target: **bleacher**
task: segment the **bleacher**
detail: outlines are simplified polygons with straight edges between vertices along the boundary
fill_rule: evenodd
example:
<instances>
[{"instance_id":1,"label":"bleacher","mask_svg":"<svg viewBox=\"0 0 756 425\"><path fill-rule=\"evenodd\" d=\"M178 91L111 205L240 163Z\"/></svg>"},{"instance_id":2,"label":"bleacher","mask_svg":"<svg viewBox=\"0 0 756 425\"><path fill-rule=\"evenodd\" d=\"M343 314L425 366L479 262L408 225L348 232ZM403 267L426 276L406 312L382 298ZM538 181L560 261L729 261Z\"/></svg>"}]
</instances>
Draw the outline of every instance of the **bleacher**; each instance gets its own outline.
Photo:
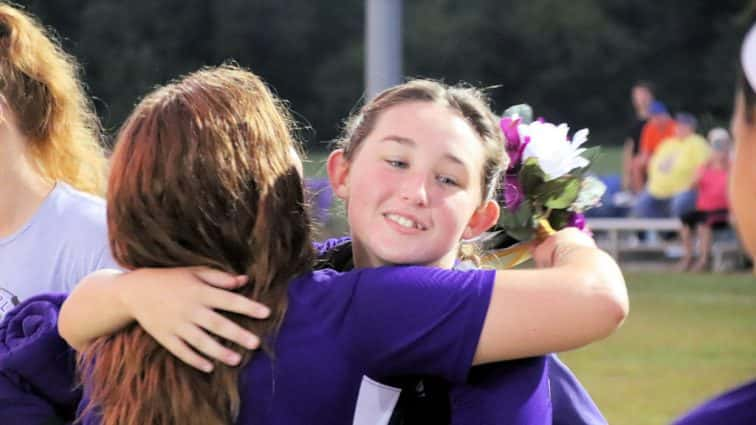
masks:
<instances>
[{"instance_id":1,"label":"bleacher","mask_svg":"<svg viewBox=\"0 0 756 425\"><path fill-rule=\"evenodd\" d=\"M588 226L593 232L600 247L606 251L621 263L635 254L658 254L658 259L665 259L669 253L677 251L681 248L679 239L675 238L668 240L660 238L650 241L639 241L636 233L645 231L675 233L679 232L682 225L679 219L673 218L589 218L587 222ZM715 237L711 247L712 270L716 272L724 271L734 268L741 268L745 266L745 253L737 238L730 237L720 238Z\"/></svg>"}]
</instances>

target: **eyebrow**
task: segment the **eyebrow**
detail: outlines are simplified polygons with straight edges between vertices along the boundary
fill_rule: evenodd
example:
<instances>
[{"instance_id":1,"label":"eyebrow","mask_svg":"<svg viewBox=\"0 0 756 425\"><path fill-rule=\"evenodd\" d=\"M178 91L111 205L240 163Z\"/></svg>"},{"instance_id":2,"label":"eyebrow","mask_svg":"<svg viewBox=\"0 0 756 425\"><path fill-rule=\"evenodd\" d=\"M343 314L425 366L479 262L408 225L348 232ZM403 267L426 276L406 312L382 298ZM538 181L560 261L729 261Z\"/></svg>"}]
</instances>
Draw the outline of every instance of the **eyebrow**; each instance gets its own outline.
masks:
<instances>
[{"instance_id":1,"label":"eyebrow","mask_svg":"<svg viewBox=\"0 0 756 425\"><path fill-rule=\"evenodd\" d=\"M379 142L394 142L414 148L417 144L414 140L405 137L393 135L389 135L382 138ZM456 156L449 153L444 154L444 158L449 160L452 162L462 166L467 167L467 164L462 160Z\"/></svg>"}]
</instances>

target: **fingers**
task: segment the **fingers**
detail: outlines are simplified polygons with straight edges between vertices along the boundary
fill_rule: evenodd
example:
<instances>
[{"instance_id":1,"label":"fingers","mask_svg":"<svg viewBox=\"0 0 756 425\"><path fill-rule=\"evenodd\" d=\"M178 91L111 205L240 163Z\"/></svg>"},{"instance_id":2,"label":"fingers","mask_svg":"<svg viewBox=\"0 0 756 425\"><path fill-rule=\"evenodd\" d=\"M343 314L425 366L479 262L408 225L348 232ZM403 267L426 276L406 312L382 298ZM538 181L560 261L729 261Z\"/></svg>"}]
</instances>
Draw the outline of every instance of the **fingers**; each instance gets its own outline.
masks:
<instances>
[{"instance_id":1,"label":"fingers","mask_svg":"<svg viewBox=\"0 0 756 425\"><path fill-rule=\"evenodd\" d=\"M595 242L592 237L581 231L575 228L567 228L557 232L550 236L535 248L533 255L537 267L553 267L559 256L557 252L568 252L578 247L596 248Z\"/></svg>"},{"instance_id":2,"label":"fingers","mask_svg":"<svg viewBox=\"0 0 756 425\"><path fill-rule=\"evenodd\" d=\"M208 373L213 370L213 366L211 362L199 355L177 336L173 335L164 340L161 339L157 341L171 353L188 365L204 372Z\"/></svg>"},{"instance_id":3,"label":"fingers","mask_svg":"<svg viewBox=\"0 0 756 425\"><path fill-rule=\"evenodd\" d=\"M265 305L251 300L241 295L226 291L218 291L208 287L209 290L200 289L202 292L203 304L222 310L241 314L252 318L261 319L265 319L270 315L270 311ZM204 267L199 267L191 270L192 274L204 282L217 288L226 289L235 289L246 284L248 279L247 275L232 275L228 273Z\"/></svg>"},{"instance_id":4,"label":"fingers","mask_svg":"<svg viewBox=\"0 0 756 425\"><path fill-rule=\"evenodd\" d=\"M221 310L235 313L258 319L266 319L270 314L270 310L264 305L239 294L223 290L216 290L212 288L208 288L203 295L203 303L210 307Z\"/></svg>"},{"instance_id":5,"label":"fingers","mask_svg":"<svg viewBox=\"0 0 756 425\"><path fill-rule=\"evenodd\" d=\"M248 349L255 349L259 347L260 341L258 337L240 326L233 321L210 309L204 309L194 319L195 324L216 335ZM200 341L186 339L190 344L204 352L201 347L197 345ZM202 332L203 335L208 337L219 346L227 350L226 354L231 351L217 343L217 342ZM225 362L222 358L210 353L206 353L212 357ZM208 346L209 350L214 348ZM205 338L200 338L203 342ZM191 335L196 336L193 332Z\"/></svg>"},{"instance_id":6,"label":"fingers","mask_svg":"<svg viewBox=\"0 0 756 425\"><path fill-rule=\"evenodd\" d=\"M551 250L544 248L536 249L532 252L532 256L534 261L537 268L550 267L549 260L551 257Z\"/></svg>"},{"instance_id":7,"label":"fingers","mask_svg":"<svg viewBox=\"0 0 756 425\"><path fill-rule=\"evenodd\" d=\"M190 269L192 274L207 284L217 287L227 289L235 289L246 284L248 279L246 275L235 275L225 272L204 267L198 267Z\"/></svg>"},{"instance_id":8,"label":"fingers","mask_svg":"<svg viewBox=\"0 0 756 425\"><path fill-rule=\"evenodd\" d=\"M229 348L224 346L198 326L188 324L180 329L179 334L186 344L188 344L201 353L210 358L215 359L230 366L237 366L241 360L241 356L237 353Z\"/></svg>"}]
</instances>

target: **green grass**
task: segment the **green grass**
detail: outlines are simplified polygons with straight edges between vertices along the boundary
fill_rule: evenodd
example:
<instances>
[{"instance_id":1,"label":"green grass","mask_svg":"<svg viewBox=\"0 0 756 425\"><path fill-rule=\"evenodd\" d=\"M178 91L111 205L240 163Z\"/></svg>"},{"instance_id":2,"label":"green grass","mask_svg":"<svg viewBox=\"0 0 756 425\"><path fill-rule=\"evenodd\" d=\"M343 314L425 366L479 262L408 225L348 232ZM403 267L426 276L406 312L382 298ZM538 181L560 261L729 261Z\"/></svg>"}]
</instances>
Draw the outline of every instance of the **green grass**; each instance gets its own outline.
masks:
<instances>
[{"instance_id":1,"label":"green grass","mask_svg":"<svg viewBox=\"0 0 756 425\"><path fill-rule=\"evenodd\" d=\"M618 174L621 172L622 160L622 147L602 147L599 156L593 164L591 169L596 175Z\"/></svg>"},{"instance_id":2,"label":"green grass","mask_svg":"<svg viewBox=\"0 0 756 425\"><path fill-rule=\"evenodd\" d=\"M620 425L666 424L682 413L722 390L756 377L756 279L750 275L698 275L663 273L634 273L627 276L632 312L623 327L607 340L561 356L585 385L610 423Z\"/></svg>"}]
</instances>

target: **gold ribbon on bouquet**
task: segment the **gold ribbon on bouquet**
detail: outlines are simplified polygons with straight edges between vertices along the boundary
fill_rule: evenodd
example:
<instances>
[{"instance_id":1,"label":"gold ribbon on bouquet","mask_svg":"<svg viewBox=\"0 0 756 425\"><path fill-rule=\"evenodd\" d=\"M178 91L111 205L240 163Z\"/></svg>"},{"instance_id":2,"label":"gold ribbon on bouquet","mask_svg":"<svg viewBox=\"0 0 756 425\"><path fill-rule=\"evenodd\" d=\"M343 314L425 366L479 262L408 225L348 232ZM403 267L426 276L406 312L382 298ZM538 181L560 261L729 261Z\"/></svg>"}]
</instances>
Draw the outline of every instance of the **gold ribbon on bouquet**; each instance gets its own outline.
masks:
<instances>
[{"instance_id":1,"label":"gold ribbon on bouquet","mask_svg":"<svg viewBox=\"0 0 756 425\"><path fill-rule=\"evenodd\" d=\"M506 269L513 268L531 258L531 250L534 246L547 238L555 232L546 218L541 218L537 220L536 235L536 239L526 242L522 242L506 248L488 252L481 256L481 262L492 265L498 269Z\"/></svg>"}]
</instances>

